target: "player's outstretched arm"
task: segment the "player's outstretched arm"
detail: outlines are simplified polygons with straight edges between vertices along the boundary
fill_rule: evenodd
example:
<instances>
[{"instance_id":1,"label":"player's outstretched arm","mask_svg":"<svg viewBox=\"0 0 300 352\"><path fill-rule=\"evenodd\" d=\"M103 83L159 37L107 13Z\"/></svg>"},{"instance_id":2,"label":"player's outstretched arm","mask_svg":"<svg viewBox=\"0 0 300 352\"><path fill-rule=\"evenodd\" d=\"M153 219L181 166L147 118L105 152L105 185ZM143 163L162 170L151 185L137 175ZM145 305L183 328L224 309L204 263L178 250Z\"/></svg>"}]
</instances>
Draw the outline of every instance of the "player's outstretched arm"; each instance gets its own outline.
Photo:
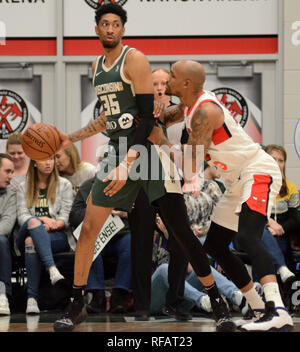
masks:
<instances>
[{"instance_id":1,"label":"player's outstretched arm","mask_svg":"<svg viewBox=\"0 0 300 352\"><path fill-rule=\"evenodd\" d=\"M102 132L106 130L106 118L104 112L102 112L99 117L86 126L77 131L70 134L69 135L64 133L59 130L54 126L53 126L59 135L60 136L61 144L59 150L59 151L64 149L76 142L92 136L98 133ZM95 60L92 64L92 74L94 77L94 75L96 68L97 60Z\"/></svg>"},{"instance_id":2,"label":"player's outstretched arm","mask_svg":"<svg viewBox=\"0 0 300 352\"><path fill-rule=\"evenodd\" d=\"M77 131L70 134L68 136L71 142L74 143L82 140L92 136L98 133L102 132L106 130L106 123L107 119L103 111L98 118L94 120L86 126Z\"/></svg>"},{"instance_id":3,"label":"player's outstretched arm","mask_svg":"<svg viewBox=\"0 0 300 352\"><path fill-rule=\"evenodd\" d=\"M105 115L103 111L98 118L94 120L86 126L77 131L70 134L66 134L57 129L55 126L51 126L56 130L59 135L61 143L60 146L59 151L64 149L76 142L79 141L83 140L96 134L102 132L106 130L106 120L107 120Z\"/></svg>"}]
</instances>

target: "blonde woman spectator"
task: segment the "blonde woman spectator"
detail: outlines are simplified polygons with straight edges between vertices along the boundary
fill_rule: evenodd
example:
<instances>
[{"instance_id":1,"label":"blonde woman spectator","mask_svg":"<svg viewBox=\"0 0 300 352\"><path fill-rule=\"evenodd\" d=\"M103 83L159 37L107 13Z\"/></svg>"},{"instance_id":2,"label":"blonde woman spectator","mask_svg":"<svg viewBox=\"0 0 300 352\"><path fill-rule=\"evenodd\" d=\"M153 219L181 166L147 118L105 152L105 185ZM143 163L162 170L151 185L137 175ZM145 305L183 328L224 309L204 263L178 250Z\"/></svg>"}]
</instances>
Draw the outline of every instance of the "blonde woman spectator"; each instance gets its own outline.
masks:
<instances>
[{"instance_id":1,"label":"blonde woman spectator","mask_svg":"<svg viewBox=\"0 0 300 352\"><path fill-rule=\"evenodd\" d=\"M10 187L13 191L17 191L19 186L21 182L25 180L26 175L30 161L24 152L22 145L22 133L16 132L9 137L6 144L6 149L7 153L11 156L14 164L14 175L11 181Z\"/></svg>"},{"instance_id":2,"label":"blonde woman spectator","mask_svg":"<svg viewBox=\"0 0 300 352\"><path fill-rule=\"evenodd\" d=\"M276 198L275 206L273 206L271 216L264 230L261 240L265 248L267 249L271 256L277 273L280 277L282 283L287 283L296 276L288 267L286 263L286 259L290 246L290 237L295 234L299 236L299 231L300 229L297 214L297 208L299 205L299 195L296 185L288 180L285 173L285 165L287 157L285 149L279 145L272 144L265 147L265 151L273 157L277 163L282 174L282 185L279 193ZM234 243L239 251L241 249L238 242ZM255 280L256 278L256 274L253 270L252 274Z\"/></svg>"},{"instance_id":3,"label":"blonde woman spectator","mask_svg":"<svg viewBox=\"0 0 300 352\"><path fill-rule=\"evenodd\" d=\"M77 193L78 189L82 184L85 181L95 176L96 172L96 167L93 165L85 161L81 161L81 159L77 149L74 144L60 152L56 153L56 163L60 176L67 178L72 184L74 192L74 196Z\"/></svg>"},{"instance_id":4,"label":"blonde woman spectator","mask_svg":"<svg viewBox=\"0 0 300 352\"><path fill-rule=\"evenodd\" d=\"M37 301L42 265L43 264L49 272L51 283L54 284L64 278L57 269L53 257L53 253L64 252L69 250L73 245L72 238L72 234L68 229L68 220L73 200L72 187L69 181L59 176L55 164L54 156L48 160L42 161L35 161L31 160L27 175L26 180L20 184L20 190L17 194L17 215L20 228L17 238L17 245L20 251L25 253L25 263L27 275L27 292L28 296L26 313L31 314L38 314L39 312Z\"/></svg>"},{"instance_id":5,"label":"blonde woman spectator","mask_svg":"<svg viewBox=\"0 0 300 352\"><path fill-rule=\"evenodd\" d=\"M290 248L291 239L295 235L299 235L300 228L298 219L297 210L299 206L299 194L296 185L287 179L285 169L287 157L286 150L282 146L273 144L265 147L265 151L273 157L277 163L282 174L282 185L279 193L276 198L276 203L272 210L272 214L266 227L264 232L263 239L268 238L269 240L266 244L269 250L274 250L275 265L277 272L281 277L281 280L284 282L295 275L287 268L284 259ZM275 239L279 247L276 251L271 244Z\"/></svg>"}]
</instances>

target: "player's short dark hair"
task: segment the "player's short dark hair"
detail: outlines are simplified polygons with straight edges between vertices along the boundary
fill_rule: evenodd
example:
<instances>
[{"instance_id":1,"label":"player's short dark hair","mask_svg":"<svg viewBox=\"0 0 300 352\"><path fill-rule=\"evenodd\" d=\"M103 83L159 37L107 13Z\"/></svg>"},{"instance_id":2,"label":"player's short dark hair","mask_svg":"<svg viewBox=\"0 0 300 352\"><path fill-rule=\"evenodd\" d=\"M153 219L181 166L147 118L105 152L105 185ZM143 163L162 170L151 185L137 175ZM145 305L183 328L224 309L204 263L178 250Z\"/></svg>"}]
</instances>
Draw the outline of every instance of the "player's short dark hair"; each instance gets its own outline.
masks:
<instances>
[{"instance_id":1,"label":"player's short dark hair","mask_svg":"<svg viewBox=\"0 0 300 352\"><path fill-rule=\"evenodd\" d=\"M98 8L95 12L95 21L98 26L100 20L103 15L108 13L112 13L119 16L121 19L123 26L124 26L127 21L127 13L123 8L123 7L115 3L107 3L109 4L100 5Z\"/></svg>"}]
</instances>

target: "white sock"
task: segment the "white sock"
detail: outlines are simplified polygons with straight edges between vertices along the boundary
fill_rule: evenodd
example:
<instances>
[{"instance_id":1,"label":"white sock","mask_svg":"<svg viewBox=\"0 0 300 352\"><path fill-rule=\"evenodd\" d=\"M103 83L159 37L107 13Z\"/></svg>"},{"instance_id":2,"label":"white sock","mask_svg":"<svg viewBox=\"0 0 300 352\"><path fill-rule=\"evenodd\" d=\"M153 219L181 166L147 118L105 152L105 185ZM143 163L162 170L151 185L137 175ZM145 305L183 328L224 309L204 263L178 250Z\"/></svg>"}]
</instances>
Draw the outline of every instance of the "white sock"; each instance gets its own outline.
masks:
<instances>
[{"instance_id":1,"label":"white sock","mask_svg":"<svg viewBox=\"0 0 300 352\"><path fill-rule=\"evenodd\" d=\"M258 293L255 288L255 286L254 285L251 289L246 292L242 292L245 297L248 303L252 309L264 309L265 307L265 305L262 299Z\"/></svg>"},{"instance_id":2,"label":"white sock","mask_svg":"<svg viewBox=\"0 0 300 352\"><path fill-rule=\"evenodd\" d=\"M277 272L280 276L283 283L288 279L288 278L296 276L295 275L295 274L289 270L287 266L284 265L280 267Z\"/></svg>"},{"instance_id":3,"label":"white sock","mask_svg":"<svg viewBox=\"0 0 300 352\"><path fill-rule=\"evenodd\" d=\"M54 267L49 268L49 273L52 286L53 285L58 281L62 279L64 279L64 278L61 274L57 268L58 267L52 266Z\"/></svg>"},{"instance_id":4,"label":"white sock","mask_svg":"<svg viewBox=\"0 0 300 352\"><path fill-rule=\"evenodd\" d=\"M239 306L241 304L243 297L243 295L241 291L239 290L235 292L234 299L236 305Z\"/></svg>"},{"instance_id":5,"label":"white sock","mask_svg":"<svg viewBox=\"0 0 300 352\"><path fill-rule=\"evenodd\" d=\"M202 296L200 301L200 305L203 310L207 312L212 312L211 304L210 299L208 295L203 295L205 296Z\"/></svg>"},{"instance_id":6,"label":"white sock","mask_svg":"<svg viewBox=\"0 0 300 352\"><path fill-rule=\"evenodd\" d=\"M278 284L277 282L270 282L263 285L263 288L266 301L272 301L275 303L275 307L284 307L279 289Z\"/></svg>"}]
</instances>

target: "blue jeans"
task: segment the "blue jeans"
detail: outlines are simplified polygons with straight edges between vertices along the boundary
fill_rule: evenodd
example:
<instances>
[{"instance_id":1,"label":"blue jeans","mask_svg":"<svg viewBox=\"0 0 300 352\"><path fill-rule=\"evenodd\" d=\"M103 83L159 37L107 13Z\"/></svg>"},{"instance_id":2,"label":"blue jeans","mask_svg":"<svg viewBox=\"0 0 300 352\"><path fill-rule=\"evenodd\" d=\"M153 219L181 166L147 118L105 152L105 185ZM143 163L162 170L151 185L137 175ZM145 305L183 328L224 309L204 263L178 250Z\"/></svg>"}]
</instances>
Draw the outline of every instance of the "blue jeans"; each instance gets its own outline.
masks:
<instances>
[{"instance_id":1,"label":"blue jeans","mask_svg":"<svg viewBox=\"0 0 300 352\"><path fill-rule=\"evenodd\" d=\"M161 314L163 309L166 304L166 295L168 291L169 287L168 280L168 264L161 264L154 272L151 278L151 297L150 314ZM186 309L192 309L195 305L201 309L200 302L201 298L206 294L200 291L199 291L193 287L185 280L184 295L184 299L183 303Z\"/></svg>"},{"instance_id":2,"label":"blue jeans","mask_svg":"<svg viewBox=\"0 0 300 352\"><path fill-rule=\"evenodd\" d=\"M96 258L91 267L89 275L86 289L87 291L96 290L101 290L105 289L104 273L103 260L104 257L118 257L117 270L115 275L113 288L121 288L125 290L129 291L131 287L131 253L130 248L131 234L127 233L118 237L113 238L104 248L100 254Z\"/></svg>"},{"instance_id":3,"label":"blue jeans","mask_svg":"<svg viewBox=\"0 0 300 352\"><path fill-rule=\"evenodd\" d=\"M287 265L286 264L284 256L288 248L288 246L285 239L280 237L283 237L281 236L273 236L268 229L266 225L263 234L261 240L264 246L270 254L272 258L274 266L276 271L283 265ZM255 272L252 270L253 281L259 281ZM237 250L240 250L240 247L237 241L235 243Z\"/></svg>"},{"instance_id":4,"label":"blue jeans","mask_svg":"<svg viewBox=\"0 0 300 352\"><path fill-rule=\"evenodd\" d=\"M281 236L276 236L276 237L271 234L267 227L265 227L262 238L262 242L270 254L271 254L276 271L282 266L286 264L284 256L287 250L287 244L285 239L281 238Z\"/></svg>"},{"instance_id":5,"label":"blue jeans","mask_svg":"<svg viewBox=\"0 0 300 352\"><path fill-rule=\"evenodd\" d=\"M151 314L159 314L161 313L166 301L166 294L169 288L168 281L168 264L161 264L152 275L151 282L151 303L150 310ZM187 276L185 281L184 300L184 307L189 310L195 306L201 309L201 305L200 302L202 298L206 293L204 288L194 271ZM236 304L235 299L235 292L239 290L231 281L211 267L212 273L220 292L234 304Z\"/></svg>"},{"instance_id":6,"label":"blue jeans","mask_svg":"<svg viewBox=\"0 0 300 352\"><path fill-rule=\"evenodd\" d=\"M232 281L228 280L227 278L212 267L211 268L212 274L219 291L221 295L225 296L228 299L234 304L236 304L235 297L235 293L239 290ZM197 290L205 292L205 288L201 282L198 278L195 272L193 271L187 276L186 281Z\"/></svg>"},{"instance_id":7,"label":"blue jeans","mask_svg":"<svg viewBox=\"0 0 300 352\"><path fill-rule=\"evenodd\" d=\"M32 229L28 229L28 223L31 218L22 225L18 233L16 242L19 249L22 253L25 252L25 264L27 275L27 288L28 298L32 297L36 299L38 296L38 292L42 268L42 263L48 269L55 264L53 257L53 253L69 251L70 248L68 242L66 234L62 231L47 232L43 224L40 225ZM31 237L35 247L29 246L25 246L25 241L27 237Z\"/></svg>"},{"instance_id":8,"label":"blue jeans","mask_svg":"<svg viewBox=\"0 0 300 352\"><path fill-rule=\"evenodd\" d=\"M12 286L11 282L12 266L12 261L10 249L9 240L7 236L1 235L0 236L0 281L1 281L5 284L6 294L11 295L12 295Z\"/></svg>"}]
</instances>

